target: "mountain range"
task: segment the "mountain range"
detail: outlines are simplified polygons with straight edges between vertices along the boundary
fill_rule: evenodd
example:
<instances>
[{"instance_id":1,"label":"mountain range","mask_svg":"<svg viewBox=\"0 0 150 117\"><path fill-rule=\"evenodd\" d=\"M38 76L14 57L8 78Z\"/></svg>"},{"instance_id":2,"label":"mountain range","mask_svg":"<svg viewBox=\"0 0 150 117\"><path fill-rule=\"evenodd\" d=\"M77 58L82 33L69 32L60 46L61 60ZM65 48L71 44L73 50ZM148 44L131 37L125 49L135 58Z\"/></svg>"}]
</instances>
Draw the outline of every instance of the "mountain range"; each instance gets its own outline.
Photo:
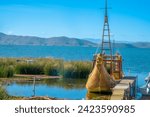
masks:
<instances>
[{"instance_id":1,"label":"mountain range","mask_svg":"<svg viewBox=\"0 0 150 117\"><path fill-rule=\"evenodd\" d=\"M100 40L96 39L84 38L86 39L71 38L63 36L59 37L44 38L33 36L21 36L13 35L9 35L2 33L0 33L0 45L34 45L51 46L76 46L93 47L97 47L99 42L101 42ZM115 45L115 47L122 48L130 47L131 48L135 48L133 47L140 48L150 48L150 42L133 42L135 43L127 42L116 42Z\"/></svg>"},{"instance_id":2,"label":"mountain range","mask_svg":"<svg viewBox=\"0 0 150 117\"><path fill-rule=\"evenodd\" d=\"M64 36L60 37L44 38L32 36L21 36L11 35L7 35L3 33L0 33L0 45L38 45L53 46L91 46L93 47L97 45L97 44L94 43L87 40L83 40L75 38L69 38Z\"/></svg>"}]
</instances>

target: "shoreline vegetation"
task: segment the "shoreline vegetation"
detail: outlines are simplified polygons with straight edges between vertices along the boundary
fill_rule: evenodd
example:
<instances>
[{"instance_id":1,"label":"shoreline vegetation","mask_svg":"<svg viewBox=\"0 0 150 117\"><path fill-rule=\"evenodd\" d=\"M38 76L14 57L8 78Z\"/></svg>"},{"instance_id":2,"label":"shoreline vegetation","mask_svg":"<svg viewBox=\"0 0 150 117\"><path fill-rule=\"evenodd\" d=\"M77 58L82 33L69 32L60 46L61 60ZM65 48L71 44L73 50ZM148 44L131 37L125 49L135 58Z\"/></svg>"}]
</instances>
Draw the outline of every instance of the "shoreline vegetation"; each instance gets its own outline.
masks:
<instances>
[{"instance_id":1,"label":"shoreline vegetation","mask_svg":"<svg viewBox=\"0 0 150 117\"><path fill-rule=\"evenodd\" d=\"M33 75L38 75L55 76L62 76L65 78L87 78L92 68L92 62L86 61L65 61L61 59L45 58L0 58L0 78L11 78L15 76L17 75L15 74Z\"/></svg>"},{"instance_id":2,"label":"shoreline vegetation","mask_svg":"<svg viewBox=\"0 0 150 117\"><path fill-rule=\"evenodd\" d=\"M39 97L34 96L32 97L28 97L12 96L8 94L3 84L15 81L23 82L26 81L33 81L33 78L36 77L38 81L38 78L43 79L64 78L67 80L68 78L77 79L75 78L85 79L87 78L92 69L92 62L86 61L65 61L61 59L45 58L0 58L0 100L61 100L56 98L43 96ZM149 97L142 96L141 100L149 100Z\"/></svg>"},{"instance_id":3,"label":"shoreline vegetation","mask_svg":"<svg viewBox=\"0 0 150 117\"><path fill-rule=\"evenodd\" d=\"M36 96L28 97L14 96L10 96L7 92L4 87L0 86L0 100L59 100L56 98L44 96Z\"/></svg>"},{"instance_id":4,"label":"shoreline vegetation","mask_svg":"<svg viewBox=\"0 0 150 117\"><path fill-rule=\"evenodd\" d=\"M86 79L91 71L92 67L92 62L86 61L65 61L61 59L47 58L0 58L0 100L33 100L31 99L37 100L43 100L47 99L52 100L55 98L47 97L32 97L26 98L22 97L10 96L2 85L5 82L20 81L24 81L33 80L34 77L43 79L60 78L79 78Z\"/></svg>"},{"instance_id":5,"label":"shoreline vegetation","mask_svg":"<svg viewBox=\"0 0 150 117\"><path fill-rule=\"evenodd\" d=\"M0 100L19 100L23 99L23 97L11 96L8 94L4 87L0 86Z\"/></svg>"}]
</instances>

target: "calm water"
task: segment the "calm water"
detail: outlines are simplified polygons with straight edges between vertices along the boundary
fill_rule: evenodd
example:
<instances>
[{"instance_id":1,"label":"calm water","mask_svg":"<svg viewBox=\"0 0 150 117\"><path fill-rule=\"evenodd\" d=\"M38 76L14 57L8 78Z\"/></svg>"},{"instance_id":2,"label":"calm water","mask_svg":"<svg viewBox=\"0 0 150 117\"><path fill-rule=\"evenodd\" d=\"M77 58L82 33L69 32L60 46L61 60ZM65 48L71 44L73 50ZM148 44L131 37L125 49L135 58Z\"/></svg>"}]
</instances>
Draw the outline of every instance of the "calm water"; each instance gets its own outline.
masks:
<instances>
[{"instance_id":1,"label":"calm water","mask_svg":"<svg viewBox=\"0 0 150 117\"><path fill-rule=\"evenodd\" d=\"M37 96L47 96L60 98L65 99L80 99L80 100L84 98L85 100L87 91L85 88L85 86L86 80L80 79L49 79L51 80L37 81L36 80L35 88L35 92L33 91L34 87L33 82L15 82L11 83L5 87L10 95L20 96L24 96L29 97L34 95L35 94Z\"/></svg>"},{"instance_id":2,"label":"calm water","mask_svg":"<svg viewBox=\"0 0 150 117\"><path fill-rule=\"evenodd\" d=\"M91 61L94 53L95 53L96 49L97 48L91 47L67 47L47 46L12 46L8 45L10 46L0 46L0 57L48 57L61 58L65 60L79 60L83 61L86 60ZM131 75L138 76L138 86L142 86L145 82L144 79L148 74L150 71L150 49L129 48L120 48L115 51L118 51L123 57L123 68L126 75ZM74 85L70 85L71 89L67 89L66 90L65 85L60 87L59 85L61 81L55 81L56 86L52 85L48 85L45 83L40 83L36 85L36 95L45 95L55 97L59 97L61 93L61 98L80 99L87 97L86 96L86 89L84 88L85 84L84 82L78 82L78 84L84 86L79 88L72 86ZM8 86L7 87L8 92L13 95L29 96L33 95L33 94L32 87L33 89L32 83L28 83L28 82L25 83L20 85L20 84L14 82ZM70 80L71 82L75 82L76 81ZM75 84L77 83L72 83Z\"/></svg>"}]
</instances>

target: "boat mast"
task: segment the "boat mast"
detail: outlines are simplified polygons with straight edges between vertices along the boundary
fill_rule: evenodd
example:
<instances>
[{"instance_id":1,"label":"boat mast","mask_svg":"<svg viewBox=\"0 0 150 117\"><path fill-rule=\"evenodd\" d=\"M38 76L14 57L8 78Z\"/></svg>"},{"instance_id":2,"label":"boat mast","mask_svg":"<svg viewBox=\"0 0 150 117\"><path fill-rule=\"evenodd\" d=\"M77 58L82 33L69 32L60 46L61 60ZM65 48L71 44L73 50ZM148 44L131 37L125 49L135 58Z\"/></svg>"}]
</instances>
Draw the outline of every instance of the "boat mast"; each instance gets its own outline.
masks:
<instances>
[{"instance_id":1,"label":"boat mast","mask_svg":"<svg viewBox=\"0 0 150 117\"><path fill-rule=\"evenodd\" d=\"M112 65L112 58L113 60L112 55L112 50L110 36L110 31L108 17L108 11L107 0L105 0L105 10L104 23L103 28L102 41L101 50L101 54L105 54L103 55L107 56L107 60L111 61L110 62L111 74L113 70Z\"/></svg>"},{"instance_id":2,"label":"boat mast","mask_svg":"<svg viewBox=\"0 0 150 117\"><path fill-rule=\"evenodd\" d=\"M101 54L103 54L104 53L109 55L112 56L112 50L110 36L110 31L108 19L108 13L107 0L105 0L105 12L104 21L103 30L102 39Z\"/></svg>"}]
</instances>

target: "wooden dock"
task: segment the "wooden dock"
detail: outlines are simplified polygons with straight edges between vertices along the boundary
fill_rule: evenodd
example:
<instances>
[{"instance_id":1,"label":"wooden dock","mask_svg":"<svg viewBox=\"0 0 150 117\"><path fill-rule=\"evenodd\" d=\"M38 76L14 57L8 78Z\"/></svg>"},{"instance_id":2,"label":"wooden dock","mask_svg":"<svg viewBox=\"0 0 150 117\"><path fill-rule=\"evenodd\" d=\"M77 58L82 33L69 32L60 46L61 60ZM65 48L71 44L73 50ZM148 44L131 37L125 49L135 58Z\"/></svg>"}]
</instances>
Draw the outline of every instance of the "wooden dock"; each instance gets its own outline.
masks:
<instances>
[{"instance_id":1,"label":"wooden dock","mask_svg":"<svg viewBox=\"0 0 150 117\"><path fill-rule=\"evenodd\" d=\"M112 93L111 100L128 100L135 99L136 95L136 85L137 87L136 82L137 77L129 76L127 76L122 79L120 81L112 90L113 90Z\"/></svg>"}]
</instances>

